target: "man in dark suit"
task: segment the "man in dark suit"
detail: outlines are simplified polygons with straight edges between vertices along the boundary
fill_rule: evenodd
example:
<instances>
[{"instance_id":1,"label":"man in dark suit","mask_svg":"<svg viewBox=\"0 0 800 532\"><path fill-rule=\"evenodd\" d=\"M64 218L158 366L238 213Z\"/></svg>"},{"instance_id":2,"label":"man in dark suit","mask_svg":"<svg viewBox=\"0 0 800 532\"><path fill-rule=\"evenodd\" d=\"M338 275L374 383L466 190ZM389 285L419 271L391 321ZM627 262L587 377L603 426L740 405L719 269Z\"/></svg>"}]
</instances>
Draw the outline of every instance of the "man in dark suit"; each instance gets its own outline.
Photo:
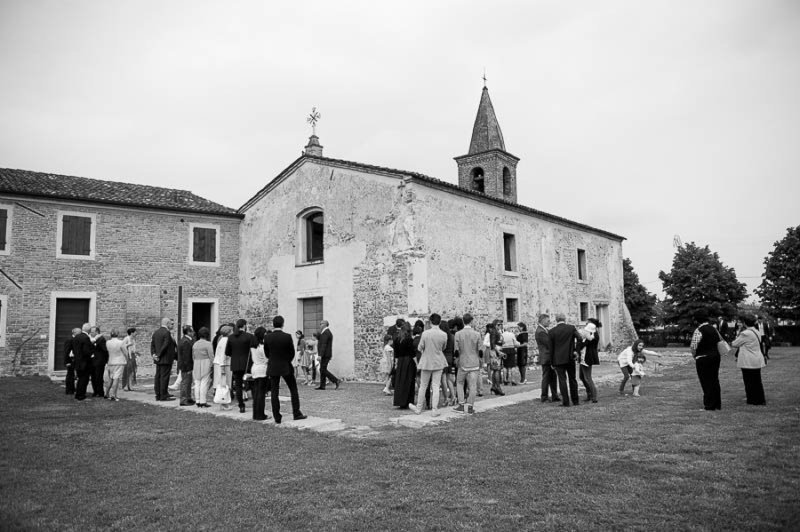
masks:
<instances>
[{"instance_id":1,"label":"man in dark suit","mask_svg":"<svg viewBox=\"0 0 800 532\"><path fill-rule=\"evenodd\" d=\"M76 378L75 369L75 356L73 350L73 341L76 336L81 333L81 328L72 328L71 337L65 341L63 350L64 358L64 362L67 372L65 380L66 394L71 395L75 395L75 382Z\"/></svg>"},{"instance_id":2,"label":"man in dark suit","mask_svg":"<svg viewBox=\"0 0 800 532\"><path fill-rule=\"evenodd\" d=\"M556 317L557 326L549 331L552 362L558 377L559 386L562 399L562 406L570 407L570 397L573 405L579 405L579 394L576 373L575 362L576 358L575 351L576 342L580 340L580 335L574 326L566 324L564 314L558 313ZM567 391L567 379L569 383L569 391Z\"/></svg>"},{"instance_id":3,"label":"man in dark suit","mask_svg":"<svg viewBox=\"0 0 800 532\"><path fill-rule=\"evenodd\" d=\"M756 328L759 332L761 336L761 349L763 354L766 359L769 359L769 351L771 347L773 335L772 328L762 316L758 315L757 318Z\"/></svg>"},{"instance_id":4,"label":"man in dark suit","mask_svg":"<svg viewBox=\"0 0 800 532\"><path fill-rule=\"evenodd\" d=\"M197 403L192 398L193 370L193 359L192 350L194 342L194 331L191 325L183 325L183 335L179 342L178 347L177 369L180 371L182 376L180 386L180 406L190 406Z\"/></svg>"},{"instance_id":5,"label":"man in dark suit","mask_svg":"<svg viewBox=\"0 0 800 532\"><path fill-rule=\"evenodd\" d=\"M271 403L274 421L280 425L282 418L280 411L279 390L279 384L282 376L290 391L293 416L295 420L307 419L305 415L300 411L300 401L292 361L295 355L295 349L292 335L283 331L284 320L282 316L275 316L273 320L273 331L264 337L264 351L268 361L267 374L270 380L271 392Z\"/></svg>"},{"instance_id":6,"label":"man in dark suit","mask_svg":"<svg viewBox=\"0 0 800 532\"><path fill-rule=\"evenodd\" d=\"M548 402L548 390L551 390L551 399L554 403L560 401L557 389L558 382L557 377L552 365L550 338L547 327L550 325L550 317L546 314L540 314L539 321L535 334L535 338L538 348L538 357L537 362L541 367L542 372L541 389L541 402Z\"/></svg>"},{"instance_id":7,"label":"man in dark suit","mask_svg":"<svg viewBox=\"0 0 800 532\"><path fill-rule=\"evenodd\" d=\"M151 341L151 354L156 365L156 373L154 383L155 394L157 401L170 401L176 399L168 393L169 380L172 366L176 358L177 350L177 345L170 332L174 326L173 320L169 318L163 318L161 327L153 333Z\"/></svg>"},{"instance_id":8,"label":"man in dark suit","mask_svg":"<svg viewBox=\"0 0 800 532\"><path fill-rule=\"evenodd\" d=\"M230 369L232 373L232 386L234 394L238 402L239 409L241 413L245 413L245 405L243 395L244 375L248 369L248 361L250 358L250 349L257 346L254 336L246 331L247 321L243 319L237 320L235 329L232 334L228 336L226 347L226 356L230 356Z\"/></svg>"},{"instance_id":9,"label":"man in dark suit","mask_svg":"<svg viewBox=\"0 0 800 532\"><path fill-rule=\"evenodd\" d=\"M92 326L90 332L90 338L94 346L94 352L92 358L92 369L91 382L93 389L93 397L104 397L104 378L105 370L108 360L109 355L106 345L106 338L102 335L99 326Z\"/></svg>"},{"instance_id":10,"label":"man in dark suit","mask_svg":"<svg viewBox=\"0 0 800 532\"><path fill-rule=\"evenodd\" d=\"M74 357L75 371L78 378L74 398L81 401L85 399L87 387L90 380L93 368L92 363L92 356L94 352L94 345L89 336L89 332L91 329L90 323L85 323L80 332L73 339L72 345Z\"/></svg>"},{"instance_id":11,"label":"man in dark suit","mask_svg":"<svg viewBox=\"0 0 800 532\"><path fill-rule=\"evenodd\" d=\"M329 323L326 319L320 322L321 330L318 343L318 351L320 359L320 386L315 389L320 390L326 390L326 379L335 384L335 389L339 388L341 381L327 369L329 363L332 357L332 334L329 328Z\"/></svg>"}]
</instances>

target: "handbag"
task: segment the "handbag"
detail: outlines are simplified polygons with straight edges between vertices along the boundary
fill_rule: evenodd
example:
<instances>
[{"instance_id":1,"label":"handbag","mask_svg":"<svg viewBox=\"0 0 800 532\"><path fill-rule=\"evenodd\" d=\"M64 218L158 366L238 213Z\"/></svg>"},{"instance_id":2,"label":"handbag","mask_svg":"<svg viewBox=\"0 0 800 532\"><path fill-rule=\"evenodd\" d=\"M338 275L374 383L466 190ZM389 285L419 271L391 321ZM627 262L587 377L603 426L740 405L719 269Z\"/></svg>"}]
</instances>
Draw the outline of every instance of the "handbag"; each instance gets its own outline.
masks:
<instances>
[{"instance_id":1,"label":"handbag","mask_svg":"<svg viewBox=\"0 0 800 532\"><path fill-rule=\"evenodd\" d=\"M229 404L231 401L230 390L227 384L220 384L215 391L213 402L217 404Z\"/></svg>"},{"instance_id":2,"label":"handbag","mask_svg":"<svg viewBox=\"0 0 800 532\"><path fill-rule=\"evenodd\" d=\"M243 381L248 382L253 380L252 372L248 371L243 376ZM249 368L251 371L251 352L248 352L248 359L246 367L246 372Z\"/></svg>"},{"instance_id":3,"label":"handbag","mask_svg":"<svg viewBox=\"0 0 800 532\"><path fill-rule=\"evenodd\" d=\"M731 347L722 337L718 330L717 332L719 339L716 345L717 345L717 349L720 356L725 356L731 351Z\"/></svg>"}]
</instances>

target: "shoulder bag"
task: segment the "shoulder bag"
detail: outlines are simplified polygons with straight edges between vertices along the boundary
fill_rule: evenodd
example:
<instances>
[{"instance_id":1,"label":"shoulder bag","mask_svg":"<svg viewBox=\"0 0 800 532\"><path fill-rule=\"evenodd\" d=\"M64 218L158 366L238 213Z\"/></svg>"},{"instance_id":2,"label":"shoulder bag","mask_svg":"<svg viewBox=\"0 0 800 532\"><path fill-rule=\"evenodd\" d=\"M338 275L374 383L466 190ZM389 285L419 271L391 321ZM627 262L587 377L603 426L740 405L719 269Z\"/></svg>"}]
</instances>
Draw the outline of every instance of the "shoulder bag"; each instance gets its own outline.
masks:
<instances>
[{"instance_id":1,"label":"shoulder bag","mask_svg":"<svg viewBox=\"0 0 800 532\"><path fill-rule=\"evenodd\" d=\"M716 345L717 345L717 349L720 356L724 356L728 354L731 350L731 346L723 339L719 331L716 328L715 330L717 333L719 340Z\"/></svg>"}]
</instances>

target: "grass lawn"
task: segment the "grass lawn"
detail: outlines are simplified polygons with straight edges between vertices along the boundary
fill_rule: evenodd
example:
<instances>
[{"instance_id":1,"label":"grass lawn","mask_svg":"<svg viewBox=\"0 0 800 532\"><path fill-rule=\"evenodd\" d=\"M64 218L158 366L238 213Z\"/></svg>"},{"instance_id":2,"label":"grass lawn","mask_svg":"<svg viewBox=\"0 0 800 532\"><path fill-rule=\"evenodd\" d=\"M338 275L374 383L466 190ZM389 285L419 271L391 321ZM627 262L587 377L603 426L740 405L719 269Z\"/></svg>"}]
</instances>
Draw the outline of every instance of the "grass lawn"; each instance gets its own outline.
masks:
<instances>
[{"instance_id":1,"label":"grass lawn","mask_svg":"<svg viewBox=\"0 0 800 532\"><path fill-rule=\"evenodd\" d=\"M740 372L728 358L721 369L723 411L702 411L701 392L693 365L670 368L662 377L646 379L642 398L618 397L615 385L600 386L600 403L568 409L541 403L524 403L425 429L386 429L368 439L305 432L157 408L128 401L116 403L101 400L79 403L63 394L63 388L41 378L0 379L0 528L6 530L209 530L214 529L479 530L551 529L556 530L753 530L800 529L800 394L794 378L800 371L800 348L773 349L771 363L763 372L768 406L746 406Z\"/></svg>"}]
</instances>

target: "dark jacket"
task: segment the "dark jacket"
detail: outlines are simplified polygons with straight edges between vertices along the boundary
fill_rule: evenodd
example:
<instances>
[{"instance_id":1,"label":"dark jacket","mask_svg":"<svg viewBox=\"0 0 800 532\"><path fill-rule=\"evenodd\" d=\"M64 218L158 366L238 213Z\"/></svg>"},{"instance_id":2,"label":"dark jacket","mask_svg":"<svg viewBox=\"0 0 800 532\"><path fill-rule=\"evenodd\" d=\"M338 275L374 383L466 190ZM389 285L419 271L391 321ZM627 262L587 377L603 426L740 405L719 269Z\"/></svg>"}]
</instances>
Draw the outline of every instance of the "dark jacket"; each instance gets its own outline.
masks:
<instances>
[{"instance_id":1,"label":"dark jacket","mask_svg":"<svg viewBox=\"0 0 800 532\"><path fill-rule=\"evenodd\" d=\"M581 340L580 335L574 326L561 322L549 331L551 354L552 352L552 365L557 366L562 365L566 365L574 361L576 342Z\"/></svg>"},{"instance_id":2,"label":"dark jacket","mask_svg":"<svg viewBox=\"0 0 800 532\"><path fill-rule=\"evenodd\" d=\"M552 360L550 342L550 337L548 331L537 324L537 328L535 334L535 338L538 348L538 364L543 365L552 365Z\"/></svg>"},{"instance_id":3,"label":"dark jacket","mask_svg":"<svg viewBox=\"0 0 800 532\"><path fill-rule=\"evenodd\" d=\"M318 348L318 352L321 359L332 359L332 341L333 337L331 332L329 328L326 328L319 336Z\"/></svg>"},{"instance_id":4,"label":"dark jacket","mask_svg":"<svg viewBox=\"0 0 800 532\"><path fill-rule=\"evenodd\" d=\"M75 362L75 358L73 354L73 337L66 340L63 347L64 363L65 367L73 366Z\"/></svg>"},{"instance_id":5,"label":"dark jacket","mask_svg":"<svg viewBox=\"0 0 800 532\"><path fill-rule=\"evenodd\" d=\"M245 331L239 330L228 336L226 347L226 356L230 356L230 368L232 372L246 372L251 348L257 346L255 338L253 335Z\"/></svg>"},{"instance_id":6,"label":"dark jacket","mask_svg":"<svg viewBox=\"0 0 800 532\"><path fill-rule=\"evenodd\" d=\"M595 365L599 365L599 354L598 350L599 340L599 333L595 333L594 339L588 340L582 340L583 346L585 350L583 357L585 364L590 366Z\"/></svg>"},{"instance_id":7,"label":"dark jacket","mask_svg":"<svg viewBox=\"0 0 800 532\"><path fill-rule=\"evenodd\" d=\"M72 339L73 354L75 355L75 367L76 371L88 370L92 365L92 356L94 352L94 345L87 333L81 332Z\"/></svg>"},{"instance_id":8,"label":"dark jacket","mask_svg":"<svg viewBox=\"0 0 800 532\"><path fill-rule=\"evenodd\" d=\"M192 347L195 341L184 335L179 342L178 348L177 369L182 372L189 372L193 371L193 364Z\"/></svg>"},{"instance_id":9,"label":"dark jacket","mask_svg":"<svg viewBox=\"0 0 800 532\"><path fill-rule=\"evenodd\" d=\"M520 345L517 349L517 363L519 366L528 365L528 345ZM529 333L526 331L518 334L516 338L520 344L528 344L529 340Z\"/></svg>"},{"instance_id":10,"label":"dark jacket","mask_svg":"<svg viewBox=\"0 0 800 532\"><path fill-rule=\"evenodd\" d=\"M170 332L167 328L163 326L154 332L151 341L151 354L159 360L155 364L162 365L167 365L171 366L175 360L177 352L177 346L175 341Z\"/></svg>"},{"instance_id":11,"label":"dark jacket","mask_svg":"<svg viewBox=\"0 0 800 532\"><path fill-rule=\"evenodd\" d=\"M93 365L96 367L101 366L107 364L109 357L108 350L106 344L106 338L99 334L94 342L94 356L92 359Z\"/></svg>"},{"instance_id":12,"label":"dark jacket","mask_svg":"<svg viewBox=\"0 0 800 532\"><path fill-rule=\"evenodd\" d=\"M271 377L278 376L290 375L294 373L294 367L291 365L295 355L294 343L291 335L280 330L276 330L266 335L264 341L264 352L268 359L268 364L267 375Z\"/></svg>"},{"instance_id":13,"label":"dark jacket","mask_svg":"<svg viewBox=\"0 0 800 532\"><path fill-rule=\"evenodd\" d=\"M699 327L701 338L696 350L696 357L701 356L719 356L717 344L720 340L720 335L717 330L710 324L706 323Z\"/></svg>"}]
</instances>

